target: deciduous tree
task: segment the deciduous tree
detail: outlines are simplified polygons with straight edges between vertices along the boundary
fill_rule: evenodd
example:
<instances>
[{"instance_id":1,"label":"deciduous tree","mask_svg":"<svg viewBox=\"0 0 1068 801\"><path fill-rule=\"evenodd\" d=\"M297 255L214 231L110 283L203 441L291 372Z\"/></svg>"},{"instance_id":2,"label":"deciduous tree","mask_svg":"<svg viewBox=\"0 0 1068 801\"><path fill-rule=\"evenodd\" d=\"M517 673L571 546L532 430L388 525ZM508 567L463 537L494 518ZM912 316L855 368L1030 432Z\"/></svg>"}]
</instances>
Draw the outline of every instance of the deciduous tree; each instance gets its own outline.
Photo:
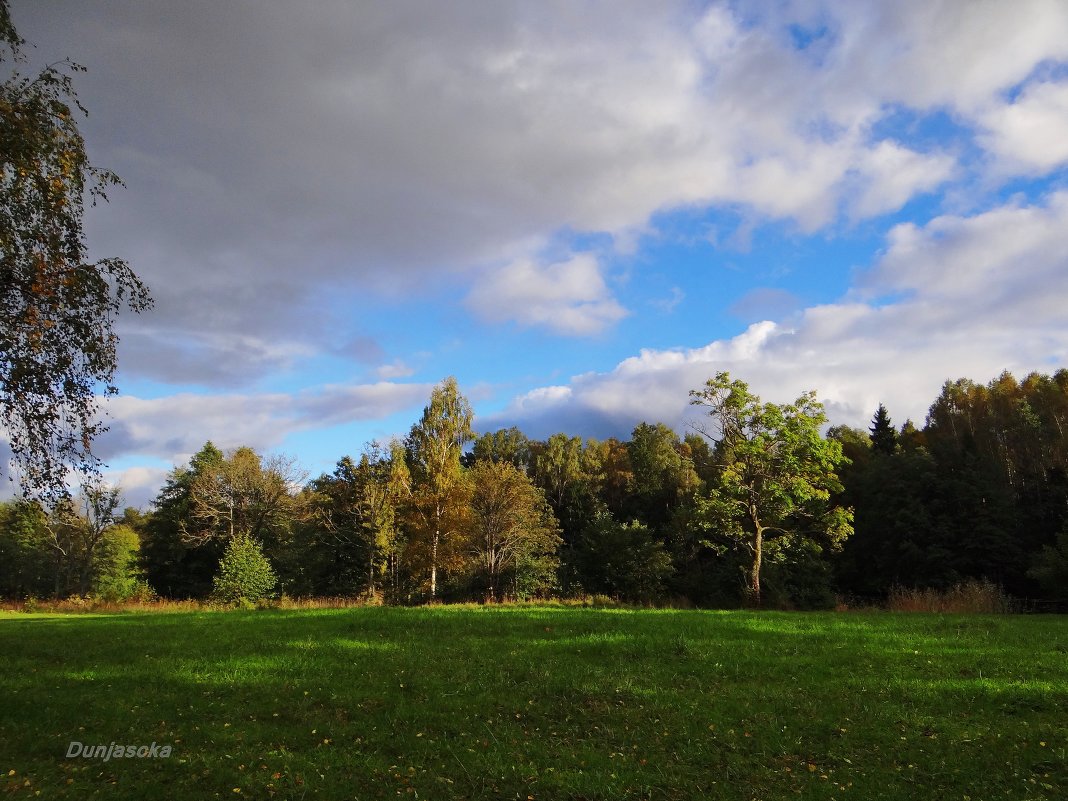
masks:
<instances>
[{"instance_id":1,"label":"deciduous tree","mask_svg":"<svg viewBox=\"0 0 1068 801\"><path fill-rule=\"evenodd\" d=\"M406 442L411 471L412 484L409 497L428 558L430 599L435 600L438 594L438 572L443 545L451 545L460 532L457 522L459 510L466 509L465 484L460 461L464 446L471 440L473 411L469 402L460 392L455 378L449 377L435 388L419 422L412 427Z\"/></svg>"},{"instance_id":2,"label":"deciduous tree","mask_svg":"<svg viewBox=\"0 0 1068 801\"><path fill-rule=\"evenodd\" d=\"M464 466L470 466L479 461L507 461L527 474L531 471L533 459L532 442L516 427L494 431L485 433L475 438L471 452L463 457Z\"/></svg>"},{"instance_id":3,"label":"deciduous tree","mask_svg":"<svg viewBox=\"0 0 1068 801\"><path fill-rule=\"evenodd\" d=\"M700 390L691 391L691 404L707 409L709 420L697 428L714 443L718 471L706 494L698 505L710 535L741 544L751 555L749 587L753 602L759 605L761 597L760 581L766 541L776 538L809 538L836 549L852 531L852 511L830 504L831 493L841 489L835 470L843 460L840 443L820 437L820 427L826 420L823 408L812 391L802 395L792 404L762 403L742 381L732 380L728 373L720 372Z\"/></svg>"},{"instance_id":4,"label":"deciduous tree","mask_svg":"<svg viewBox=\"0 0 1068 801\"><path fill-rule=\"evenodd\" d=\"M46 519L45 528L54 560L54 593L57 597L73 592L82 595L87 595L91 587L97 551L106 534L116 524L116 512L120 504L120 489L102 484L99 480L89 479L83 486L78 499L62 498L57 501Z\"/></svg>"},{"instance_id":5,"label":"deciduous tree","mask_svg":"<svg viewBox=\"0 0 1068 801\"><path fill-rule=\"evenodd\" d=\"M190 460L188 465L176 466L171 472L153 502L154 511L139 527L142 537L141 562L150 585L157 593L172 598L205 597L211 592L212 581L225 546L221 541L213 540L197 545L188 542L183 533L187 528L191 519L190 494L193 485L203 474L214 471L225 458L223 453L209 440Z\"/></svg>"},{"instance_id":6,"label":"deciduous tree","mask_svg":"<svg viewBox=\"0 0 1068 801\"><path fill-rule=\"evenodd\" d=\"M543 581L551 576L556 562L556 552L561 543L557 522L544 495L521 470L508 461L478 461L469 473L472 489L472 553L486 580L488 601L501 599L503 577L512 576L514 585L523 582L527 590L537 589L520 573L538 573Z\"/></svg>"},{"instance_id":7,"label":"deciduous tree","mask_svg":"<svg viewBox=\"0 0 1068 801\"><path fill-rule=\"evenodd\" d=\"M240 533L260 541L276 532L276 527L288 525L294 512L293 490L303 479L292 458L280 455L264 458L249 447L234 449L227 457L203 466L192 479L189 488L189 518L181 523L184 538L190 544L201 545L212 539L227 542Z\"/></svg>"}]
</instances>

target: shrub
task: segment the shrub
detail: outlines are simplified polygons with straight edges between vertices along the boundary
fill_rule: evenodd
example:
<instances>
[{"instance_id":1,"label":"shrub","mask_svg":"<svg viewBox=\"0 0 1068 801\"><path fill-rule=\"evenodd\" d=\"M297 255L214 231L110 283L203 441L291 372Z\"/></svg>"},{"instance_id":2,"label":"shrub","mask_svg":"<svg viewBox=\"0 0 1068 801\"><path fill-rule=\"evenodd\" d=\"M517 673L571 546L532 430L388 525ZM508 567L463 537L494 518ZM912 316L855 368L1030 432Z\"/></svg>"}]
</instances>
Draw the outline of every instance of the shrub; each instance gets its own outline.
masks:
<instances>
[{"instance_id":1,"label":"shrub","mask_svg":"<svg viewBox=\"0 0 1068 801\"><path fill-rule=\"evenodd\" d=\"M110 603L119 603L132 600L142 601L151 599L155 595L145 581L138 566L139 548L139 537L133 529L125 525L116 525L106 531L94 557L94 576L92 586L92 596L96 599Z\"/></svg>"},{"instance_id":2,"label":"shrub","mask_svg":"<svg viewBox=\"0 0 1068 801\"><path fill-rule=\"evenodd\" d=\"M582 588L587 593L607 596L630 603L651 603L662 597L673 570L671 559L662 542L647 526L637 521L627 524L617 522L606 514L597 518L583 533L570 556Z\"/></svg>"},{"instance_id":3,"label":"shrub","mask_svg":"<svg viewBox=\"0 0 1068 801\"><path fill-rule=\"evenodd\" d=\"M1034 561L1028 575L1037 582L1047 597L1056 598L1064 598L1068 590L1068 524L1057 536L1055 545L1046 545Z\"/></svg>"},{"instance_id":4,"label":"shrub","mask_svg":"<svg viewBox=\"0 0 1068 801\"><path fill-rule=\"evenodd\" d=\"M213 584L212 600L217 603L233 605L247 608L268 597L273 593L277 584L277 577L269 561L264 555L260 545L247 535L239 534L231 540L220 562Z\"/></svg>"}]
</instances>

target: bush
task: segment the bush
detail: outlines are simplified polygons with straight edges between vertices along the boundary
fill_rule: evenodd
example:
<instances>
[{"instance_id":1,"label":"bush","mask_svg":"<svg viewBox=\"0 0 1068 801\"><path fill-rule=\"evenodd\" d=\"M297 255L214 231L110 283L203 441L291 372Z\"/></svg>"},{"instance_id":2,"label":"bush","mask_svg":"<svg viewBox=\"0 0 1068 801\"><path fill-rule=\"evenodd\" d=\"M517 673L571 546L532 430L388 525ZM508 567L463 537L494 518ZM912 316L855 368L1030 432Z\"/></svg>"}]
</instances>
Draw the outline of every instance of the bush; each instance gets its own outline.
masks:
<instances>
[{"instance_id":1,"label":"bush","mask_svg":"<svg viewBox=\"0 0 1068 801\"><path fill-rule=\"evenodd\" d=\"M1037 582L1047 597L1060 599L1065 598L1068 593L1068 525L1057 535L1055 545L1046 545L1034 561L1033 566L1028 573L1029 577Z\"/></svg>"},{"instance_id":2,"label":"bush","mask_svg":"<svg viewBox=\"0 0 1068 801\"><path fill-rule=\"evenodd\" d=\"M652 603L664 596L666 585L673 572L671 559L662 542L646 525L636 521L628 524L619 523L606 514L599 517L585 529L576 546L569 555L579 584L586 593L606 596L629 603Z\"/></svg>"},{"instance_id":3,"label":"bush","mask_svg":"<svg viewBox=\"0 0 1068 801\"><path fill-rule=\"evenodd\" d=\"M277 584L277 577L269 561L264 555L260 545L246 534L238 534L231 540L223 556L213 583L214 588L211 597L214 602L248 608L271 596Z\"/></svg>"}]
</instances>

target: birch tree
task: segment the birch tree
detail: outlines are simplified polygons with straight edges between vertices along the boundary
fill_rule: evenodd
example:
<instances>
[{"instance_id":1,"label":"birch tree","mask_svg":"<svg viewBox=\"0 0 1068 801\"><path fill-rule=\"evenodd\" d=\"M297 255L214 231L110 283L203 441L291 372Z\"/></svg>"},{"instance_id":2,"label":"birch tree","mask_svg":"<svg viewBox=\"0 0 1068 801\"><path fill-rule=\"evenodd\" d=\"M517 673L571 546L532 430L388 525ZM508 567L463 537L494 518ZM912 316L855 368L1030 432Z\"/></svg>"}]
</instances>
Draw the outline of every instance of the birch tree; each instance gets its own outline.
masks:
<instances>
[{"instance_id":1,"label":"birch tree","mask_svg":"<svg viewBox=\"0 0 1068 801\"><path fill-rule=\"evenodd\" d=\"M457 524L466 505L464 494L465 483L460 460L464 447L473 437L472 425L473 411L469 402L460 392L455 378L449 377L435 388L419 422L411 428L406 444L412 479L410 497L411 505L427 551L431 601L438 596L438 573L443 547L451 546L461 532Z\"/></svg>"},{"instance_id":2,"label":"birch tree","mask_svg":"<svg viewBox=\"0 0 1068 801\"><path fill-rule=\"evenodd\" d=\"M85 201L106 200L105 189L122 183L115 174L91 165L76 121L86 113L74 90L71 75L84 69L66 59L27 77L16 72L0 84L0 424L6 431L24 493L49 503L68 496L66 480L71 467L84 474L98 475L99 461L91 451L93 440L106 428L97 417L97 396L117 393L112 381L116 370L116 317L124 307L139 313L152 305L148 290L123 260L111 258L89 263L83 225ZM23 41L14 30L6 0L0 0L0 66L24 64Z\"/></svg>"},{"instance_id":3,"label":"birch tree","mask_svg":"<svg viewBox=\"0 0 1068 801\"><path fill-rule=\"evenodd\" d=\"M260 541L277 527L288 523L294 511L293 489L304 479L291 457L273 456L265 459L250 448L244 447L230 452L227 457L204 465L192 478L188 493L188 518L180 523L183 538L189 545L202 545L214 539L227 543L240 533Z\"/></svg>"}]
</instances>

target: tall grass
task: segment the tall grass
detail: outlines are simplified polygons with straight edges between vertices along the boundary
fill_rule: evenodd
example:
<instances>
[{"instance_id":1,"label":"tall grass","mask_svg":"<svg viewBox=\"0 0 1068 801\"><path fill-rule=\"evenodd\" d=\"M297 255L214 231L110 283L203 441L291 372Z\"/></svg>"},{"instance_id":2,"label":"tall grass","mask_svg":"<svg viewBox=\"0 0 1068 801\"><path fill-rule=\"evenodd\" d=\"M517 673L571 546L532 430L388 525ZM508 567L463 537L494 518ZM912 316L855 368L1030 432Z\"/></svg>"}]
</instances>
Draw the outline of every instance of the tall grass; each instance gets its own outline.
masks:
<instances>
[{"instance_id":1,"label":"tall grass","mask_svg":"<svg viewBox=\"0 0 1068 801\"><path fill-rule=\"evenodd\" d=\"M836 607L837 611L866 611L923 612L949 614L1008 614L1020 611L1020 604L999 586L987 580L968 580L946 590L895 587L890 591L885 606L856 604L842 600ZM120 601L91 596L76 596L64 599L35 599L0 601L0 610L18 612L78 613L155 612L159 613L220 611L229 607L204 600L143 598ZM296 598L284 595L280 598L261 602L258 607L287 610L348 609L384 605L380 596L333 596ZM524 602L501 602L489 606L617 608L634 608L602 595ZM693 607L675 600L658 608L675 609ZM486 606L479 603L450 604L456 608Z\"/></svg>"},{"instance_id":2,"label":"tall grass","mask_svg":"<svg viewBox=\"0 0 1068 801\"><path fill-rule=\"evenodd\" d=\"M29 598L25 600L11 600L0 602L0 610L7 611L62 613L90 612L95 613L136 612L155 612L159 613L216 611L232 607L203 600L187 599L177 600L153 598L117 601L91 596L74 596L64 599L45 599ZM381 605L381 601L373 598L336 596L330 597L294 598L284 596L279 599L261 602L260 607L295 610L342 609Z\"/></svg>"},{"instance_id":3,"label":"tall grass","mask_svg":"<svg viewBox=\"0 0 1068 801\"><path fill-rule=\"evenodd\" d=\"M1017 604L1013 598L1005 593L1001 587L987 580L970 579L945 590L895 587L890 591L887 601L887 609L897 612L924 612L950 614L1007 614L1017 611Z\"/></svg>"}]
</instances>

